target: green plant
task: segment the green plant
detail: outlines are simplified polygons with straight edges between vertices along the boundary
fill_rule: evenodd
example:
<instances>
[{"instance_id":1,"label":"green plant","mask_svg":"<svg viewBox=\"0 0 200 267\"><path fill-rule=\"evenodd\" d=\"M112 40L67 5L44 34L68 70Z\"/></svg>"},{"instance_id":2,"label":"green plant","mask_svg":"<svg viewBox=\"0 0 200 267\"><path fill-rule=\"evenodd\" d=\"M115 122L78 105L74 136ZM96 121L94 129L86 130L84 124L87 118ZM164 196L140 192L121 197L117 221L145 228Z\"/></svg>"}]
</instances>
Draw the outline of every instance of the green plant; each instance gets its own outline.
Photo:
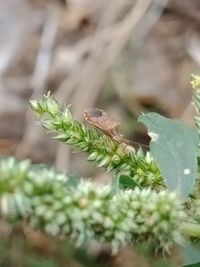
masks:
<instances>
[{"instance_id":1,"label":"green plant","mask_svg":"<svg viewBox=\"0 0 200 267\"><path fill-rule=\"evenodd\" d=\"M49 234L67 238L78 246L82 246L93 241L103 244L109 244L115 253L122 247L126 245L132 246L136 244L146 243L156 250L169 251L176 244L185 247L186 263L188 264L200 261L199 256L192 259L186 256L189 251L196 251L197 247L192 245L200 240L200 193L199 170L200 162L199 158L200 112L200 76L192 76L193 98L197 111L195 118L196 124L196 130L191 129L181 123L167 119L154 113L144 114L138 119L147 125L149 134L152 138L149 151L145 154L141 149L137 150L126 146L123 142L120 143L95 129L87 127L82 123L74 119L68 107L61 109L55 99L49 94L41 100L32 100L30 103L33 110L38 115L40 124L49 132L53 132L55 139L68 145L72 145L74 149L87 153L87 159L97 166L102 167L109 172L113 172L113 183L108 185L96 186L92 182L80 180L66 174L56 172L53 168L49 169L44 166L32 166L29 161L17 161L13 158L0 159L0 215L12 222L24 220L32 229L42 229Z\"/></svg>"},{"instance_id":2,"label":"green plant","mask_svg":"<svg viewBox=\"0 0 200 267\"><path fill-rule=\"evenodd\" d=\"M42 100L34 100L30 101L32 109L36 112L40 119L40 124L49 132L55 133L54 138L59 141L72 146L77 150L85 152L88 154L88 160L92 162L99 167L105 168L108 172L112 171L116 174L126 174L131 176L139 184L143 187L149 187L156 188L154 187L164 186L162 178L159 169L153 160L150 154L148 152L145 157L141 149L137 151L131 151L128 154L123 144L120 144L99 132L95 129L91 129L87 127L82 123L74 119L68 107L63 110L59 109L59 105L55 99L49 94Z\"/></svg>"}]
</instances>

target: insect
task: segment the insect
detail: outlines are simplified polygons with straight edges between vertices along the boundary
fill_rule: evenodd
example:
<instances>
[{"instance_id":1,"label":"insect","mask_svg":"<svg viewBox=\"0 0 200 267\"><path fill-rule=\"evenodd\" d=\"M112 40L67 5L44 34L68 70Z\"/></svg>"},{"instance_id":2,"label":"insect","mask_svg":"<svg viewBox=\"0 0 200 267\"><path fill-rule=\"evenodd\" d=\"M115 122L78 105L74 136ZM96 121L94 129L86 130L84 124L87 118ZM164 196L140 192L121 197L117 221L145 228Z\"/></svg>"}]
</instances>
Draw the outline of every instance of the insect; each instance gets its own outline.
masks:
<instances>
[{"instance_id":1,"label":"insect","mask_svg":"<svg viewBox=\"0 0 200 267\"><path fill-rule=\"evenodd\" d=\"M128 145L133 144L137 145L137 146L141 144L134 142L124 138L122 134L120 134L119 129L120 123L116 120L114 118L110 117L108 113L100 109L96 108L89 108L84 111L84 117L87 122L96 128L102 131L104 134L108 136L112 139L119 143L124 143ZM143 145L141 145L147 147L149 146Z\"/></svg>"}]
</instances>

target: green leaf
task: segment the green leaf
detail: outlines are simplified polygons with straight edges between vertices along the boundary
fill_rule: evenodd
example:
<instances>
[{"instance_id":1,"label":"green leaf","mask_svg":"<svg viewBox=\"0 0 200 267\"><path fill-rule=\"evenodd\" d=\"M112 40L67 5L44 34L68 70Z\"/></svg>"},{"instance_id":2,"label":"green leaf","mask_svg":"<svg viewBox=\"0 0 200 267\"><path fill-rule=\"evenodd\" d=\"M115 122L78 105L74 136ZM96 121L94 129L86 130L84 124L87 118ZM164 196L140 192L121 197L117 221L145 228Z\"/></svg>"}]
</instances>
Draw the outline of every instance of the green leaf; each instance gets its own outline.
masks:
<instances>
[{"instance_id":1,"label":"green leaf","mask_svg":"<svg viewBox=\"0 0 200 267\"><path fill-rule=\"evenodd\" d=\"M118 184L120 188L125 189L135 189L133 188L137 187L141 188L139 184L133 180L133 178L127 175L120 175L118 179Z\"/></svg>"},{"instance_id":2,"label":"green leaf","mask_svg":"<svg viewBox=\"0 0 200 267\"><path fill-rule=\"evenodd\" d=\"M200 243L196 244L191 244L185 247L182 247L181 249L184 260L184 264L183 267L200 267Z\"/></svg>"},{"instance_id":3,"label":"green leaf","mask_svg":"<svg viewBox=\"0 0 200 267\"><path fill-rule=\"evenodd\" d=\"M143 122L148 128L148 132L151 137L150 149L152 154L160 169L161 173L165 180L168 188L171 191L177 190L184 199L187 196L191 190L195 180L195 176L197 165L197 156L198 138L197 134L195 130L185 125L181 122L168 119L156 113L147 113L149 114L144 114L139 117L139 122Z\"/></svg>"}]
</instances>

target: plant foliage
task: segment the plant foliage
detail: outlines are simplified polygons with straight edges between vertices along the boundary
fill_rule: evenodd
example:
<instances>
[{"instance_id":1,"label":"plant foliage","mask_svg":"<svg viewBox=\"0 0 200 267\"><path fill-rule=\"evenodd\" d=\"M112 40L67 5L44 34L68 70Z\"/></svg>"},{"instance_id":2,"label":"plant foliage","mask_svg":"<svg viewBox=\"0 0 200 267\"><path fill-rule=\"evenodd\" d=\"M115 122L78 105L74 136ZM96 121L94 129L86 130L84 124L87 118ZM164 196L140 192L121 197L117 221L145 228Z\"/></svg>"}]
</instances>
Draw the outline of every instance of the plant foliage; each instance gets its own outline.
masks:
<instances>
[{"instance_id":1,"label":"plant foliage","mask_svg":"<svg viewBox=\"0 0 200 267\"><path fill-rule=\"evenodd\" d=\"M149 113L140 116L139 121L147 125L149 134L152 138L150 144L151 152L159 167L167 185L167 188L171 191L175 190L179 193L182 198L186 198L191 191L195 181L197 168L197 160L198 138L196 131L179 121L174 121L166 118L156 113Z\"/></svg>"},{"instance_id":2,"label":"plant foliage","mask_svg":"<svg viewBox=\"0 0 200 267\"><path fill-rule=\"evenodd\" d=\"M113 172L113 184L97 186L92 181L85 181L64 173L59 173L52 168L31 165L29 160L19 161L13 158L0 158L0 217L6 220L12 224L18 222L24 222L32 229L39 229L51 235L63 238L80 247L88 245L94 241L102 245L109 244L114 254L121 248L127 245L131 247L137 244L146 244L157 250L169 252L174 245L179 244L185 248L184 253L187 257L190 253L195 253L193 243L200 241L200 201L199 150L196 149L199 145L200 127L200 76L192 76L193 98L197 112L195 117L196 127L196 132L181 123L172 121L155 114L144 115L139 119L147 125L149 132L154 133L150 151L145 154L141 149L137 150L116 141L99 131L87 127L82 123L74 119L68 107L62 109L54 98L49 94L40 100L32 100L30 104L34 112L38 115L40 124L49 132L53 132L55 139L71 146L75 149L87 153L87 159L98 167L104 168L107 172ZM196 264L200 259L197 252L195 258L186 257L185 264Z\"/></svg>"}]
</instances>

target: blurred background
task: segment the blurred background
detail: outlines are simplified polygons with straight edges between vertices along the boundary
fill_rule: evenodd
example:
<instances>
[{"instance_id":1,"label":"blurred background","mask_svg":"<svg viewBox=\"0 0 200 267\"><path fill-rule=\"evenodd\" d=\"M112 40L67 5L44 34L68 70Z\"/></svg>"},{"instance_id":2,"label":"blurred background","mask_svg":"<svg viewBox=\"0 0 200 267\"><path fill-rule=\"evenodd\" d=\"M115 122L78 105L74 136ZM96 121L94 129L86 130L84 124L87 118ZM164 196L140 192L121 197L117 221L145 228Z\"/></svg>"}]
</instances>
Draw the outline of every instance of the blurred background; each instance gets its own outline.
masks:
<instances>
[{"instance_id":1,"label":"blurred background","mask_svg":"<svg viewBox=\"0 0 200 267\"><path fill-rule=\"evenodd\" d=\"M76 119L83 120L83 112L85 108L92 107L102 108L121 122L121 132L128 138L140 143L148 143L144 127L137 124L137 117L141 112L154 111L172 118L181 118L189 124L193 125L193 111L189 105L191 98L190 73L200 73L200 0L194 0L99 0L0 0L0 155L13 155L20 159L29 157L33 162L42 162L55 165L59 170L67 170L75 174L84 176L101 175L85 162L85 156L79 153L72 154L70 148L56 143L35 123L37 119L30 110L28 104L29 99L40 98L50 90L62 105L70 105Z\"/></svg>"}]
</instances>

